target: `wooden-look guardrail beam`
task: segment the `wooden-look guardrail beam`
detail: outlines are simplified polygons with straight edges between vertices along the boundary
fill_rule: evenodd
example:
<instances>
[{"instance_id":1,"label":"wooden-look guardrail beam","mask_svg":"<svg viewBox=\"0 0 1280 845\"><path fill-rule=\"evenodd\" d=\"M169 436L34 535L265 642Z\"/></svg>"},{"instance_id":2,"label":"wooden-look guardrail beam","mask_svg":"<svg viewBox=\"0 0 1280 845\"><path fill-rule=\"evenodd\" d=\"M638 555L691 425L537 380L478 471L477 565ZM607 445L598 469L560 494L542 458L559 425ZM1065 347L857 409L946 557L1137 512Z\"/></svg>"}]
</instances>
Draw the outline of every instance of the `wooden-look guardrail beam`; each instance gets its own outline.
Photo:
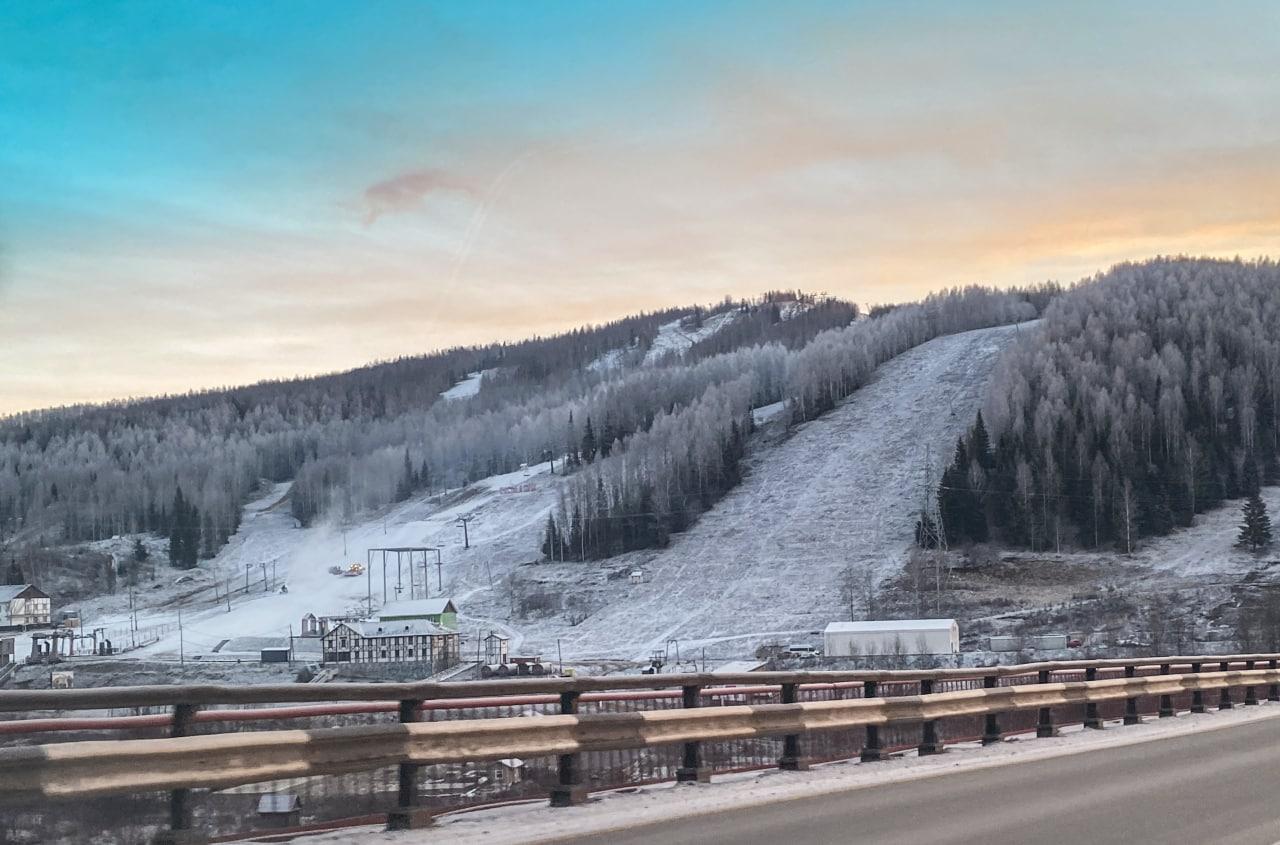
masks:
<instances>
[{"instance_id":1,"label":"wooden-look guardrail beam","mask_svg":"<svg viewBox=\"0 0 1280 845\"><path fill-rule=\"evenodd\" d=\"M145 740L79 742L0 750L0 805L28 805L43 800L182 789L217 788L281 779L369 770L403 763L426 764L519 757L528 758L665 745L787 735L906 722L930 722L938 719L1204 690L1280 683L1280 669L1158 675L1063 683L1028 684L914 696L648 711L614 714L550 716L389 724L365 727L255 732Z\"/></svg>"},{"instance_id":2,"label":"wooden-look guardrail beam","mask_svg":"<svg viewBox=\"0 0 1280 845\"><path fill-rule=\"evenodd\" d=\"M52 710L87 710L154 706L301 703L315 702L431 700L632 690L648 690L742 684L780 686L784 684L885 683L931 680L936 682L1030 675L1044 671L1055 672L1171 666L1260 663L1280 659L1280 653L1043 662L968 669L711 673L545 678L460 682L292 684L259 685L161 685L64 690L0 691L0 712Z\"/></svg>"}]
</instances>

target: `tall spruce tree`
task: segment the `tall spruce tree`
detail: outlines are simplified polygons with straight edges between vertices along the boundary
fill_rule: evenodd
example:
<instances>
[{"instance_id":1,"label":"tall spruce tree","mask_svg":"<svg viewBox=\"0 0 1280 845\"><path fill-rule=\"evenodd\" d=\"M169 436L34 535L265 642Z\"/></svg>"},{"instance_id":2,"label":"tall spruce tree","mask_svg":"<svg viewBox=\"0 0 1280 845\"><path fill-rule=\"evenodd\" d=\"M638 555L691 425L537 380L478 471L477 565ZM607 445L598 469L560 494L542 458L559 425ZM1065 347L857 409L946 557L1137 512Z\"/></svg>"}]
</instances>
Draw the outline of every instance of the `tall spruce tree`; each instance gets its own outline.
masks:
<instances>
[{"instance_id":1,"label":"tall spruce tree","mask_svg":"<svg viewBox=\"0 0 1280 845\"><path fill-rule=\"evenodd\" d=\"M1255 552L1266 548L1272 543L1272 528L1265 504L1259 495L1255 494L1248 497L1243 506L1243 521L1236 545L1240 548Z\"/></svg>"},{"instance_id":2,"label":"tall spruce tree","mask_svg":"<svg viewBox=\"0 0 1280 845\"><path fill-rule=\"evenodd\" d=\"M597 441L592 422L590 416L588 416L584 428L581 450L582 460L588 464L594 461L597 451Z\"/></svg>"}]
</instances>

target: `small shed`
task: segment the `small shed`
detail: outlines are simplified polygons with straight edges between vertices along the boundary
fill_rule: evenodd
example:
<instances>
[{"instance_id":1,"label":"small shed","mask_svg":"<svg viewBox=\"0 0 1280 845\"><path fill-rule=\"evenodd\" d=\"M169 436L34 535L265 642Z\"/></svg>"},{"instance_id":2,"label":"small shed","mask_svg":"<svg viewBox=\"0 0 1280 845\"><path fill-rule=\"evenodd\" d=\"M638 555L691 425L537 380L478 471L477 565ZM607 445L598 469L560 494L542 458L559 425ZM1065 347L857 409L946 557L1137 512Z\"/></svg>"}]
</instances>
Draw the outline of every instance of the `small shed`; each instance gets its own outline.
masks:
<instances>
[{"instance_id":1,"label":"small shed","mask_svg":"<svg viewBox=\"0 0 1280 845\"><path fill-rule=\"evenodd\" d=\"M300 635L303 637L320 637L323 633L322 627L319 619L313 613L306 613L301 620Z\"/></svg>"},{"instance_id":2,"label":"small shed","mask_svg":"<svg viewBox=\"0 0 1280 845\"><path fill-rule=\"evenodd\" d=\"M290 659L290 653L291 649L287 647L268 647L261 649L261 656L260 658L262 663L288 663Z\"/></svg>"},{"instance_id":3,"label":"small shed","mask_svg":"<svg viewBox=\"0 0 1280 845\"><path fill-rule=\"evenodd\" d=\"M281 793L270 793L259 796L257 811L261 823L269 827L287 828L299 826L301 822L301 802L297 794Z\"/></svg>"},{"instance_id":4,"label":"small shed","mask_svg":"<svg viewBox=\"0 0 1280 845\"><path fill-rule=\"evenodd\" d=\"M634 585L637 584L641 584L645 582L645 572L641 569L632 569L629 574L629 582Z\"/></svg>"},{"instance_id":5,"label":"small shed","mask_svg":"<svg viewBox=\"0 0 1280 845\"><path fill-rule=\"evenodd\" d=\"M959 652L959 629L955 619L909 619L895 620L832 622L824 630L824 654L829 657L851 656L929 654L951 654Z\"/></svg>"},{"instance_id":6,"label":"small shed","mask_svg":"<svg viewBox=\"0 0 1280 845\"><path fill-rule=\"evenodd\" d=\"M519 758L504 758L497 761L494 774L495 780L502 785L507 786L513 785L521 782L523 778L524 761Z\"/></svg>"},{"instance_id":7,"label":"small shed","mask_svg":"<svg viewBox=\"0 0 1280 845\"><path fill-rule=\"evenodd\" d=\"M484 639L486 665L502 665L507 663L509 658L509 649L510 637L490 632Z\"/></svg>"}]
</instances>

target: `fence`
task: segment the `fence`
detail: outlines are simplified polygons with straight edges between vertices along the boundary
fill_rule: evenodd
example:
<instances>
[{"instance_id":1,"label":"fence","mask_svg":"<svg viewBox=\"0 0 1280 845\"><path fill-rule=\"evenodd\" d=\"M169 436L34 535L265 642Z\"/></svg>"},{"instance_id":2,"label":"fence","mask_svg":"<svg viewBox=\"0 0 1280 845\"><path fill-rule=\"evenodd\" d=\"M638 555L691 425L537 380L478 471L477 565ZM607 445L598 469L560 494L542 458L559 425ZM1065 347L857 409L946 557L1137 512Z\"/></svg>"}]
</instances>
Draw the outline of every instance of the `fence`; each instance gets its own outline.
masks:
<instances>
[{"instance_id":1,"label":"fence","mask_svg":"<svg viewBox=\"0 0 1280 845\"><path fill-rule=\"evenodd\" d=\"M858 757L869 762L901 749L938 754L949 741L997 741L1015 731L1048 736L1068 722L1098 729L1106 718L1137 722L1143 712L1163 715L1235 705L1232 689L1244 687L1243 704L1256 704L1262 687L1270 700L1280 700L1279 654L1057 662L963 670L654 675L444 683L149 687L0 692L0 711L27 716L0 722L0 805L8 805L1 841L182 841L245 835L268 826L311 827L346 821L386 821L390 827L411 827L448 808L549 796L553 806L579 803L589 791L660 780L705 781L712 773L772 766L796 771L816 761ZM284 793L300 801L278 820L255 812L259 797ZM97 711L81 718L62 715L66 711Z\"/></svg>"}]
</instances>

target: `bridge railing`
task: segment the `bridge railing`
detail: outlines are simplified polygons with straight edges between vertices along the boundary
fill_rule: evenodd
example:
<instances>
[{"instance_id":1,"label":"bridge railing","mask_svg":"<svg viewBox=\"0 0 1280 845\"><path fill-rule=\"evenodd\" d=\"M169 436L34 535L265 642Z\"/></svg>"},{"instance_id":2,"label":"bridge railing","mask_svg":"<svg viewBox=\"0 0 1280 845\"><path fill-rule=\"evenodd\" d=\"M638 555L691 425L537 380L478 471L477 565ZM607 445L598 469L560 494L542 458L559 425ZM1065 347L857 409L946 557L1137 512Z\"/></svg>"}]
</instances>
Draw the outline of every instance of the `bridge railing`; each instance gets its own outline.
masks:
<instances>
[{"instance_id":1,"label":"bridge railing","mask_svg":"<svg viewBox=\"0 0 1280 845\"><path fill-rule=\"evenodd\" d=\"M964 670L656 675L434 683L243 686L170 686L38 691L0 691L0 712L27 716L0 722L0 804L11 808L8 836L18 841L27 827L49 842L50 818L70 819L58 802L104 808L91 816L101 824L132 826L120 841L181 841L251 832L266 823L247 804L265 794L300 796L302 807L282 818L296 826L356 818L365 821L385 818L391 828L423 824L442 809L549 795L553 806L580 803L589 791L657 780L704 781L714 772L776 766L794 771L817 761L858 757L869 763L897 750L939 753L949 741L994 742L1015 731L1051 737L1060 725L1075 722L1097 729L1107 718L1136 722L1144 712L1164 715L1280 698L1279 654L1052 662ZM63 829L64 839L111 842L108 830ZM114 710L159 707L168 710L120 717Z\"/></svg>"}]
</instances>

